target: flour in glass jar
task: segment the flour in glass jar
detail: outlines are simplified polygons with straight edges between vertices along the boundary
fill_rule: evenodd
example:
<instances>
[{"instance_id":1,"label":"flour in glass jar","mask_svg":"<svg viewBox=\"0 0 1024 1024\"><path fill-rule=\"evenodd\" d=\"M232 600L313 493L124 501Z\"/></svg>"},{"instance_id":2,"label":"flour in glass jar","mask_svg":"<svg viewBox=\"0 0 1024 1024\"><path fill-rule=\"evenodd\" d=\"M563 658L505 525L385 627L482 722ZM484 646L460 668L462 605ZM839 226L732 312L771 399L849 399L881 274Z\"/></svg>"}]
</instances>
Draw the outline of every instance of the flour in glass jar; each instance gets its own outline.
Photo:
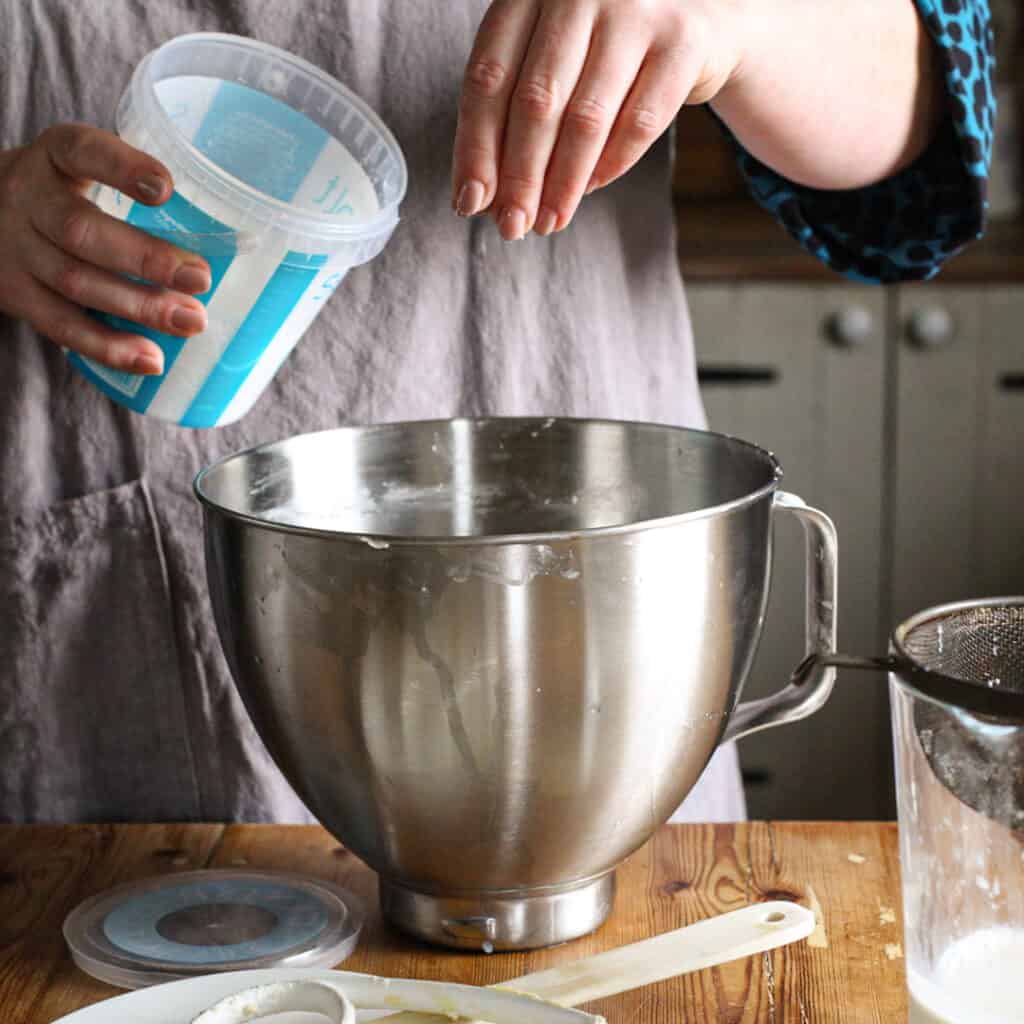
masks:
<instances>
[{"instance_id":1,"label":"flour in glass jar","mask_svg":"<svg viewBox=\"0 0 1024 1024\"><path fill-rule=\"evenodd\" d=\"M911 1003L909 1024L1009 1024L1024 1020L1024 987L1020 982L1020 970L1024 960L1024 929L992 928L976 932L956 942L943 952L931 977L926 978L914 969L907 969Z\"/></svg>"}]
</instances>

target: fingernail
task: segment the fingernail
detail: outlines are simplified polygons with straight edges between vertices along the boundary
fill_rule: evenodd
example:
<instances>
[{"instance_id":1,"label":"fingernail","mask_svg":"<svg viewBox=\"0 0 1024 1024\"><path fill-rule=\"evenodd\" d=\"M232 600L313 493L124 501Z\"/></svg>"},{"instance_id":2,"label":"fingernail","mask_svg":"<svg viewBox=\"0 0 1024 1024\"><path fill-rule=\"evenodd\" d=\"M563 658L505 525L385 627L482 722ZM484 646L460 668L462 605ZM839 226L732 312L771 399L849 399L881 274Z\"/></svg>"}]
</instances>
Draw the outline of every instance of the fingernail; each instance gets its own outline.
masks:
<instances>
[{"instance_id":1,"label":"fingernail","mask_svg":"<svg viewBox=\"0 0 1024 1024\"><path fill-rule=\"evenodd\" d=\"M547 236L553 232L558 222L558 215L548 207L542 207L539 213L534 227L534 231L541 236Z\"/></svg>"},{"instance_id":2,"label":"fingernail","mask_svg":"<svg viewBox=\"0 0 1024 1024\"><path fill-rule=\"evenodd\" d=\"M484 202L486 190L483 184L476 180L470 180L462 185L459 191L455 206L458 214L463 217L471 217L480 212Z\"/></svg>"},{"instance_id":3,"label":"fingernail","mask_svg":"<svg viewBox=\"0 0 1024 1024\"><path fill-rule=\"evenodd\" d=\"M589 195L598 188L601 186L599 180L596 176L591 178L586 189L585 195Z\"/></svg>"},{"instance_id":4,"label":"fingernail","mask_svg":"<svg viewBox=\"0 0 1024 1024\"><path fill-rule=\"evenodd\" d=\"M162 374L164 362L162 353L154 353L150 351L146 351L137 355L133 361L132 366L132 372L137 374L149 376L154 376Z\"/></svg>"},{"instance_id":5,"label":"fingernail","mask_svg":"<svg viewBox=\"0 0 1024 1024\"><path fill-rule=\"evenodd\" d=\"M183 292L193 294L200 294L209 290L211 286L211 277L209 271L202 267L192 264L183 264L176 272L173 279L173 288Z\"/></svg>"},{"instance_id":6,"label":"fingernail","mask_svg":"<svg viewBox=\"0 0 1024 1024\"><path fill-rule=\"evenodd\" d=\"M498 226L502 237L507 241L516 241L522 239L526 232L526 214L522 209L516 206L504 207L501 213Z\"/></svg>"},{"instance_id":7,"label":"fingernail","mask_svg":"<svg viewBox=\"0 0 1024 1024\"><path fill-rule=\"evenodd\" d=\"M138 193L145 199L154 202L159 201L163 195L166 187L166 183L164 179L154 175L149 175L143 177L137 181L136 186Z\"/></svg>"},{"instance_id":8,"label":"fingernail","mask_svg":"<svg viewBox=\"0 0 1024 1024\"><path fill-rule=\"evenodd\" d=\"M173 310L171 317L171 323L173 327L188 334L197 334L206 328L206 313L189 307L179 306Z\"/></svg>"}]
</instances>

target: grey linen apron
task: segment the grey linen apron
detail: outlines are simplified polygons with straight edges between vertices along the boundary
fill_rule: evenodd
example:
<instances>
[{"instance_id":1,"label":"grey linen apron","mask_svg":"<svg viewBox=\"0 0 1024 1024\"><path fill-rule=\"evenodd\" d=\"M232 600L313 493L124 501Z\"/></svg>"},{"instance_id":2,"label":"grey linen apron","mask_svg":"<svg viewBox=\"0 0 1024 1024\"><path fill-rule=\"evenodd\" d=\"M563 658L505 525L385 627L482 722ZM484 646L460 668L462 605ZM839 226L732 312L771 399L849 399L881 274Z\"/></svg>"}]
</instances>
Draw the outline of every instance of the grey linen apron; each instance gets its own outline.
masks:
<instances>
[{"instance_id":1,"label":"grey linen apron","mask_svg":"<svg viewBox=\"0 0 1024 1024\"><path fill-rule=\"evenodd\" d=\"M391 0L159 0L0 0L0 148L23 144L54 122L77 120L112 128L115 105L135 63L174 34L203 30L246 34L295 52L341 78L376 108L396 134L410 164L411 184L399 229L383 256L350 274L254 410L238 424L216 431L189 431L133 415L108 400L68 368L60 352L22 323L0 318L0 821L218 820L311 820L255 735L228 674L212 621L204 577L200 511L189 490L195 472L225 453L286 436L344 424L460 415L523 414L616 417L702 426L689 320L675 260L667 138L623 181L587 200L572 229L553 239L504 244L489 223L460 221L449 209L449 162L461 73L486 1ZM745 811L734 752L720 751L678 817L699 820L739 820Z\"/></svg>"}]
</instances>

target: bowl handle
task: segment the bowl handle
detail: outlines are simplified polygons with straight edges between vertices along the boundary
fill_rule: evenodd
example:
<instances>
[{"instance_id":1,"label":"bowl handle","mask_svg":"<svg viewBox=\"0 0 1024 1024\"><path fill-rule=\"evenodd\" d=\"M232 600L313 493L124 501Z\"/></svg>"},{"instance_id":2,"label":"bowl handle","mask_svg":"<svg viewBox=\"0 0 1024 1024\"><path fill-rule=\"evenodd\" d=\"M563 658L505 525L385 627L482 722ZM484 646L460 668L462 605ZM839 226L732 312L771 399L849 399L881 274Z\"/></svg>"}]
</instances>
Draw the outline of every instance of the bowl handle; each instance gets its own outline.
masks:
<instances>
[{"instance_id":1,"label":"bowl handle","mask_svg":"<svg viewBox=\"0 0 1024 1024\"><path fill-rule=\"evenodd\" d=\"M779 491L774 498L773 514L783 512L796 516L803 526L806 539L806 602L805 615L806 655L829 655L836 651L837 555L838 546L835 526L827 515L807 505L800 497ZM805 663L810 669L774 695L763 699L741 703L733 710L722 741L728 742L770 727L800 720L820 709L831 694L836 674L835 668L808 659Z\"/></svg>"}]
</instances>

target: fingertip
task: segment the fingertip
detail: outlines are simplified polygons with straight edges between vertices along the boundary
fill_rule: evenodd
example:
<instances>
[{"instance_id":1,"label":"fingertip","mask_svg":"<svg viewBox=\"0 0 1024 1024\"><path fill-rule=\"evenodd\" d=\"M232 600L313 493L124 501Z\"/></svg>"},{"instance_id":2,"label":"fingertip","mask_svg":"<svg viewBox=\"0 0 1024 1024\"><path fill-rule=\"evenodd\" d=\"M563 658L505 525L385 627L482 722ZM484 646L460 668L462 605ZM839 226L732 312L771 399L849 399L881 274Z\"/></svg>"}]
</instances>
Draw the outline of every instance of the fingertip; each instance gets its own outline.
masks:
<instances>
[{"instance_id":1,"label":"fingertip","mask_svg":"<svg viewBox=\"0 0 1024 1024\"><path fill-rule=\"evenodd\" d=\"M140 175L134 184L133 193L134 197L148 205L159 205L165 201L173 190L173 186L168 178L155 172L150 171Z\"/></svg>"},{"instance_id":2,"label":"fingertip","mask_svg":"<svg viewBox=\"0 0 1024 1024\"><path fill-rule=\"evenodd\" d=\"M509 242L518 241L524 238L531 226L526 213L523 209L511 203L502 209L497 221L499 231L503 239Z\"/></svg>"},{"instance_id":3,"label":"fingertip","mask_svg":"<svg viewBox=\"0 0 1024 1024\"><path fill-rule=\"evenodd\" d=\"M459 216L466 218L472 217L483 211L486 207L487 193L487 187L483 182L475 178L471 178L462 183L456 194L454 203L455 209Z\"/></svg>"},{"instance_id":4,"label":"fingertip","mask_svg":"<svg viewBox=\"0 0 1024 1024\"><path fill-rule=\"evenodd\" d=\"M156 346L150 344L138 350L133 360L131 370L137 374L147 376L158 376L163 373L164 365L163 352Z\"/></svg>"},{"instance_id":5,"label":"fingertip","mask_svg":"<svg viewBox=\"0 0 1024 1024\"><path fill-rule=\"evenodd\" d=\"M181 304L174 308L171 314L170 322L175 331L186 337L190 337L203 332L208 327L208 321L206 309L202 304L193 302L188 304Z\"/></svg>"},{"instance_id":6,"label":"fingertip","mask_svg":"<svg viewBox=\"0 0 1024 1024\"><path fill-rule=\"evenodd\" d=\"M125 340L109 343L104 361L113 368L145 376L157 376L163 373L164 359L162 350L152 342L142 337L129 337Z\"/></svg>"},{"instance_id":7,"label":"fingertip","mask_svg":"<svg viewBox=\"0 0 1024 1024\"><path fill-rule=\"evenodd\" d=\"M204 261L198 260L194 262L190 261L179 266L174 275L172 282L172 286L183 293L189 295L205 294L212 286L212 276L208 264Z\"/></svg>"},{"instance_id":8,"label":"fingertip","mask_svg":"<svg viewBox=\"0 0 1024 1024\"><path fill-rule=\"evenodd\" d=\"M553 233L557 229L559 220L558 214L551 207L543 206L539 212L534 227L535 234L545 237Z\"/></svg>"}]
</instances>

